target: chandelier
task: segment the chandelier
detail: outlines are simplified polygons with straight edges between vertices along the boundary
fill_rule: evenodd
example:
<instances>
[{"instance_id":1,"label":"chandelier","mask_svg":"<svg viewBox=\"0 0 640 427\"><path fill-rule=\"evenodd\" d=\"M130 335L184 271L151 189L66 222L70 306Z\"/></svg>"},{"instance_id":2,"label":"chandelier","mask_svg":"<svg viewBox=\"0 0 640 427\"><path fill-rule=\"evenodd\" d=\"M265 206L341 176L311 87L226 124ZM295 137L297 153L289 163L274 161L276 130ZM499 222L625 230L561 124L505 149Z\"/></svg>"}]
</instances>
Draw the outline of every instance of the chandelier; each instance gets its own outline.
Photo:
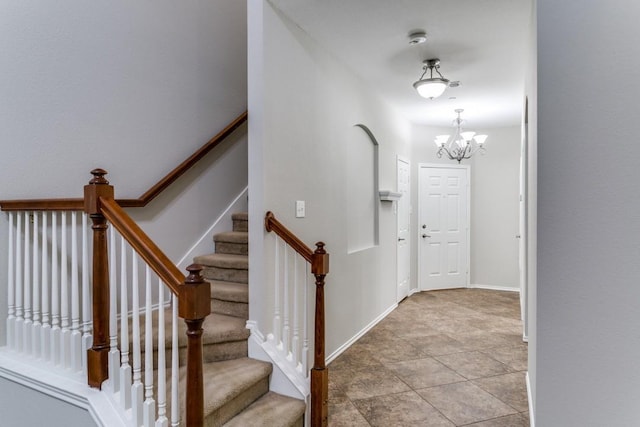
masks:
<instances>
[{"instance_id":1,"label":"chandelier","mask_svg":"<svg viewBox=\"0 0 640 427\"><path fill-rule=\"evenodd\" d=\"M423 72L419 80L412 84L413 86L421 96L430 99L436 98L443 94L443 93L449 84L449 80L444 78L439 71L440 65L440 60L436 58L432 59L428 59L424 61ZM433 77L434 69L439 77ZM428 71L429 73L429 78L424 78Z\"/></svg>"},{"instance_id":2,"label":"chandelier","mask_svg":"<svg viewBox=\"0 0 640 427\"><path fill-rule=\"evenodd\" d=\"M462 126L464 121L459 115L465 110L456 108L457 118L453 120L453 124L455 131L453 135L442 135L436 136L435 143L438 148L437 155L440 159L444 153L450 158L448 159L457 160L459 164L463 159L468 159L478 151L482 154L485 152L484 143L488 136L486 135L476 135L475 132L467 131L463 131Z\"/></svg>"}]
</instances>

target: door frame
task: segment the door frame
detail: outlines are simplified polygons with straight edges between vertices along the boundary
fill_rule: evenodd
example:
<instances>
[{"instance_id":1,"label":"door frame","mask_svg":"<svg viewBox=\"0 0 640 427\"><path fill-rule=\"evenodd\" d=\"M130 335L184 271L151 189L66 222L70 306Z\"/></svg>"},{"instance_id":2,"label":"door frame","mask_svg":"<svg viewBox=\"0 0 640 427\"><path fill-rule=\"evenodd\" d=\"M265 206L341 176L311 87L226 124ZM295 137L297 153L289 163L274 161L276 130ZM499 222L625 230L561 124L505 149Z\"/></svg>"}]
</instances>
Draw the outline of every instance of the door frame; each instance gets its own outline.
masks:
<instances>
[{"instance_id":1,"label":"door frame","mask_svg":"<svg viewBox=\"0 0 640 427\"><path fill-rule=\"evenodd\" d=\"M408 158L398 155L396 157L396 187L398 180L398 162L402 161L408 165L409 175L407 196L409 199L408 211L409 216L408 235L408 242L405 244L408 245L409 267L408 286L407 295L402 297L399 295L398 282L398 275L400 268L400 259L398 247L398 236L400 216L399 213L399 201L397 201L395 206L396 220L396 302L399 302L412 293L411 284L411 247L412 243L411 234L411 218L412 214L411 199L411 163ZM399 191L398 186L395 190Z\"/></svg>"},{"instance_id":2,"label":"door frame","mask_svg":"<svg viewBox=\"0 0 640 427\"><path fill-rule=\"evenodd\" d=\"M421 171L424 168L449 169L466 169L467 177L466 218L466 236L467 240L466 261L467 266L466 283L466 288L470 288L470 258L471 250L470 227L471 201L471 167L467 164L453 164L431 163L418 163L418 174L417 178L418 184L418 209L415 234L418 243L420 232L419 220L423 207L423 201L421 197L422 192ZM417 287L419 291L424 291L423 287L421 262L422 258L422 245L418 244L417 280L418 279Z\"/></svg>"}]
</instances>

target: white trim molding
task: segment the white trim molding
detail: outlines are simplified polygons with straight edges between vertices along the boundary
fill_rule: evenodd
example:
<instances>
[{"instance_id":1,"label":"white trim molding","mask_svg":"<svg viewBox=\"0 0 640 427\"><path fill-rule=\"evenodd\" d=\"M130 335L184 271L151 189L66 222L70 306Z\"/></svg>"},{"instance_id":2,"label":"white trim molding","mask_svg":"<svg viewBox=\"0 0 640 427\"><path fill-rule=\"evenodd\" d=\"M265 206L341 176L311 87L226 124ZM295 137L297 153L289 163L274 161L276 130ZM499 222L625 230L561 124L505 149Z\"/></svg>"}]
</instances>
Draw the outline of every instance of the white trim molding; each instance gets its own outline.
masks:
<instances>
[{"instance_id":1,"label":"white trim molding","mask_svg":"<svg viewBox=\"0 0 640 427\"><path fill-rule=\"evenodd\" d=\"M212 224L191 247L176 264L182 271L190 264L193 257L205 253L212 251L207 249L212 241L212 236L220 230L219 232L227 231L231 230L231 218L229 214L235 211L247 211L247 201L245 197L248 192L248 187L245 187L225 209Z\"/></svg>"},{"instance_id":2,"label":"white trim molding","mask_svg":"<svg viewBox=\"0 0 640 427\"><path fill-rule=\"evenodd\" d=\"M306 400L310 393L310 387L308 373L302 372L299 369L293 368L291 364L272 343L271 341L266 339L263 333L259 330L257 322L248 320L246 326L251 332L248 342L249 357L264 361L271 362L273 366L273 370L270 380L270 390L294 398Z\"/></svg>"},{"instance_id":3,"label":"white trim molding","mask_svg":"<svg viewBox=\"0 0 640 427\"><path fill-rule=\"evenodd\" d=\"M87 410L98 426L105 427L126 427L126 423L119 411L112 404L106 393L88 386L83 373L72 373L54 368L47 364L38 362L34 360L4 348L0 350L0 377L40 392L51 397L83 409ZM26 363L33 360L37 363Z\"/></svg>"},{"instance_id":4,"label":"white trim molding","mask_svg":"<svg viewBox=\"0 0 640 427\"><path fill-rule=\"evenodd\" d=\"M493 290L500 291L515 292L520 293L520 288L518 287L508 287L495 285L479 284L472 284L468 287L473 288L480 289Z\"/></svg>"},{"instance_id":5,"label":"white trim molding","mask_svg":"<svg viewBox=\"0 0 640 427\"><path fill-rule=\"evenodd\" d=\"M381 321L395 309L399 304L395 303L387 309L371 322L367 325L350 339L332 353L326 358L326 363L328 364L334 360L377 324Z\"/></svg>"},{"instance_id":6,"label":"white trim molding","mask_svg":"<svg viewBox=\"0 0 640 427\"><path fill-rule=\"evenodd\" d=\"M528 400L529 415L530 423L530 427L535 427L535 416L533 404L533 400L530 379L529 372L527 371L525 379L526 379L526 385Z\"/></svg>"}]
</instances>

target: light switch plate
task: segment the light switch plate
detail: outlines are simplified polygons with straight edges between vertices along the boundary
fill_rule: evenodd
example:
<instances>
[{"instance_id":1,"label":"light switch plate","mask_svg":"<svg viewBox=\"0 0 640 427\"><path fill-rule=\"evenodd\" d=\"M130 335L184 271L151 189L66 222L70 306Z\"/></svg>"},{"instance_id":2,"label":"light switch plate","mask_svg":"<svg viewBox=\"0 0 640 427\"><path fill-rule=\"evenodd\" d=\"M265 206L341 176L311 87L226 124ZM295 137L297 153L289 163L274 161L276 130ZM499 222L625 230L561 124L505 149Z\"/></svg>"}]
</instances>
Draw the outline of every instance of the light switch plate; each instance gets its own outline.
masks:
<instances>
[{"instance_id":1,"label":"light switch plate","mask_svg":"<svg viewBox=\"0 0 640 427\"><path fill-rule=\"evenodd\" d=\"M304 218L305 216L305 201L296 201L296 218Z\"/></svg>"}]
</instances>

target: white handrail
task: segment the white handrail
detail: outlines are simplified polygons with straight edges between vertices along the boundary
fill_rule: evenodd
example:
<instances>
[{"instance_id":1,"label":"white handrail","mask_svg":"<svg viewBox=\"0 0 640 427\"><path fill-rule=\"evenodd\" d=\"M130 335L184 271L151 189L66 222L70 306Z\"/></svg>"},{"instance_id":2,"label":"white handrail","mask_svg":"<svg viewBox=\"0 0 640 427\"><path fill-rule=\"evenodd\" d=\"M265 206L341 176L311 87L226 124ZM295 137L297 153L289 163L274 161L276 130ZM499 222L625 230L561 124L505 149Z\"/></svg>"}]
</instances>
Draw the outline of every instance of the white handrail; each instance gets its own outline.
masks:
<instances>
[{"instance_id":1,"label":"white handrail","mask_svg":"<svg viewBox=\"0 0 640 427\"><path fill-rule=\"evenodd\" d=\"M77 211L71 213L71 296L71 320L70 343L70 366L73 371L81 371L82 355L81 357L82 347L82 337L80 329L80 299L79 280L78 275L80 267L78 261L78 251L77 230L78 226L77 219Z\"/></svg>"},{"instance_id":2,"label":"white handrail","mask_svg":"<svg viewBox=\"0 0 640 427\"><path fill-rule=\"evenodd\" d=\"M16 284L14 280L14 212L9 212L9 229L8 234L9 238L8 253L7 284L8 282L8 304L7 333L7 344L9 348L15 348L15 323L16 319L15 312L15 296Z\"/></svg>"},{"instance_id":3,"label":"white handrail","mask_svg":"<svg viewBox=\"0 0 640 427\"><path fill-rule=\"evenodd\" d=\"M310 347L310 335L313 331L309 331L309 307L313 302L309 300L310 294L308 289L311 285L309 280L310 274L310 267L306 260L278 236L274 234L274 282L273 329L267 332L267 339L265 345L269 346L269 351L279 355L274 361L279 364L300 379L299 383L304 382L308 383L311 352Z\"/></svg>"},{"instance_id":4,"label":"white handrail","mask_svg":"<svg viewBox=\"0 0 640 427\"><path fill-rule=\"evenodd\" d=\"M40 287L41 283L40 268L40 261L38 257L40 252L40 247L38 235L39 231L39 216L37 212L33 212L33 233L32 256L33 284L33 325L30 338L33 353L34 357L39 358L41 355L40 341L42 328L41 319L41 298Z\"/></svg>"},{"instance_id":5,"label":"white handrail","mask_svg":"<svg viewBox=\"0 0 640 427\"><path fill-rule=\"evenodd\" d=\"M24 262L23 266L24 272L24 280L23 284L24 294L24 318L23 329L21 335L23 339L22 347L24 352L30 354L32 349L31 342L31 331L32 321L31 298L32 287L31 278L31 253L30 249L31 237L29 222L30 216L28 212L24 212Z\"/></svg>"},{"instance_id":6,"label":"white handrail","mask_svg":"<svg viewBox=\"0 0 640 427\"><path fill-rule=\"evenodd\" d=\"M133 354L133 373L132 398L131 409L132 407L132 418L135 426L140 426L142 423L143 387L141 373L141 357L140 334L140 322L139 289L138 268L139 258L138 254L133 251L132 268L132 334Z\"/></svg>"},{"instance_id":7,"label":"white handrail","mask_svg":"<svg viewBox=\"0 0 640 427\"><path fill-rule=\"evenodd\" d=\"M153 427L155 419L155 403L153 389L154 384L153 379L154 374L153 370L153 333L152 310L151 270L146 264L145 273L145 349L144 390L143 425L146 427ZM157 347L164 346L164 342L159 342ZM160 365L158 369L163 369ZM163 324L160 329L164 328ZM161 307L159 311L163 311Z\"/></svg>"},{"instance_id":8,"label":"white handrail","mask_svg":"<svg viewBox=\"0 0 640 427\"><path fill-rule=\"evenodd\" d=\"M60 375L86 384L87 366L87 351L92 346L91 271L91 248L89 237L91 222L85 213L58 211L8 212L7 325L7 348L45 362ZM179 381L178 300L174 294L170 299L171 311L165 315L167 287L145 263L145 271L138 271L141 260L126 241L112 226L108 229L109 257L109 287L108 374L109 380L102 389L109 395L114 407L120 408L122 419L135 426L158 427L179 426L181 417L178 385ZM165 332L165 316L172 316L170 329ZM144 273L144 290L137 288ZM153 331L157 325L158 333L155 342ZM140 299L139 292L144 292L144 304ZM140 316L145 316L144 325L140 325ZM151 285L153 280L158 280L158 287ZM170 332L172 336L165 345L165 340ZM158 323L152 322L157 313ZM171 344L171 355L166 354Z\"/></svg>"}]
</instances>

